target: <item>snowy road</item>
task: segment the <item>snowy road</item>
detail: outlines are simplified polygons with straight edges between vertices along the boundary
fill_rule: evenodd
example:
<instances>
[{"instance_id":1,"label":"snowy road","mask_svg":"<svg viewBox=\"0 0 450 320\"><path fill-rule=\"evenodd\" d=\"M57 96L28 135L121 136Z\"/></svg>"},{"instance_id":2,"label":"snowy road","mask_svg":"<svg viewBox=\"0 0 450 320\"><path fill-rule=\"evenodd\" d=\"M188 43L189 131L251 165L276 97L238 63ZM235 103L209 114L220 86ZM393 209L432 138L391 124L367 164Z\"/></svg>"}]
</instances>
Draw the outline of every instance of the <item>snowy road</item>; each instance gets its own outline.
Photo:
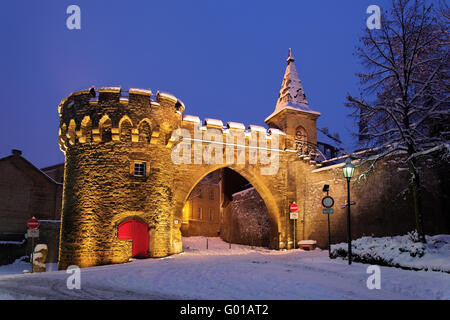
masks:
<instances>
[{"instance_id":1,"label":"snowy road","mask_svg":"<svg viewBox=\"0 0 450 320\"><path fill-rule=\"evenodd\" d=\"M230 251L228 245L217 239L209 239L209 250L205 250L205 239L200 237L184 238L185 253L161 259L137 260L127 264L96 267L81 269L81 290L68 290L65 283L69 275L62 271L33 274L0 275L0 299L191 299L365 299L450 299L450 274L437 272L411 271L385 267L381 267L381 290L369 290L365 283L369 276L366 272L368 265L358 263L348 266L344 260L328 260L328 251L272 251L261 248L254 250L246 246L233 245Z\"/></svg>"}]
</instances>

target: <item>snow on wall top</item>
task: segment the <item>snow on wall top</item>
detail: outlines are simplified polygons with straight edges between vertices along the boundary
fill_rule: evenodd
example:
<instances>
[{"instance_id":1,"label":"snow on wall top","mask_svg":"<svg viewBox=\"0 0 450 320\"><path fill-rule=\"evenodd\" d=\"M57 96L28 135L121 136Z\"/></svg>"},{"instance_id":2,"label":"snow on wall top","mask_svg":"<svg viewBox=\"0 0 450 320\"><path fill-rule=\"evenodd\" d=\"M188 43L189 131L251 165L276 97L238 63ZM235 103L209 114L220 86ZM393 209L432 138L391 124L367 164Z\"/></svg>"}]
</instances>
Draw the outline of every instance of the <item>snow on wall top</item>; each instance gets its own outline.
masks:
<instances>
[{"instance_id":1,"label":"snow on wall top","mask_svg":"<svg viewBox=\"0 0 450 320\"><path fill-rule=\"evenodd\" d=\"M197 116L190 115L187 115L183 116L183 121L197 123L201 123L200 118Z\"/></svg>"},{"instance_id":2,"label":"snow on wall top","mask_svg":"<svg viewBox=\"0 0 450 320\"><path fill-rule=\"evenodd\" d=\"M213 127L217 127L222 128L223 126L223 122L221 120L215 119L207 118L204 120L204 124L208 127L210 126Z\"/></svg>"},{"instance_id":3,"label":"snow on wall top","mask_svg":"<svg viewBox=\"0 0 450 320\"><path fill-rule=\"evenodd\" d=\"M96 91L101 92L110 92L119 93L121 91L121 87L120 86L116 87L118 86L104 86L106 87L101 87Z\"/></svg>"},{"instance_id":4,"label":"snow on wall top","mask_svg":"<svg viewBox=\"0 0 450 320\"><path fill-rule=\"evenodd\" d=\"M141 94L150 96L152 95L152 91L150 90L135 88L130 88L129 91L130 94Z\"/></svg>"},{"instance_id":5,"label":"snow on wall top","mask_svg":"<svg viewBox=\"0 0 450 320\"><path fill-rule=\"evenodd\" d=\"M244 124L235 122L227 122L227 128L232 129L246 130L245 129L245 128Z\"/></svg>"},{"instance_id":6,"label":"snow on wall top","mask_svg":"<svg viewBox=\"0 0 450 320\"><path fill-rule=\"evenodd\" d=\"M157 98L162 97L175 101L175 102L179 100L173 95L169 93L163 92L159 92L158 90L157 94Z\"/></svg>"}]
</instances>

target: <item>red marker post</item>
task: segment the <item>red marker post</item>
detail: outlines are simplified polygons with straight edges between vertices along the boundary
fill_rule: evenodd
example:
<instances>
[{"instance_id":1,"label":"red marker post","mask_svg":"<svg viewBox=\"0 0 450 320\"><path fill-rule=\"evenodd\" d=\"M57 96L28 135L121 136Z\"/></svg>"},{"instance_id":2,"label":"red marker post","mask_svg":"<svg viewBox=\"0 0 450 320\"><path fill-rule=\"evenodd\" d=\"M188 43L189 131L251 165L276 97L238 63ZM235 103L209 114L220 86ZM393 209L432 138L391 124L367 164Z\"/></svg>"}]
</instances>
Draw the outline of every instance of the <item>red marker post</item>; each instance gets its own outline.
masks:
<instances>
[{"instance_id":1,"label":"red marker post","mask_svg":"<svg viewBox=\"0 0 450 320\"><path fill-rule=\"evenodd\" d=\"M298 218L298 206L294 201L290 206L290 217L292 221L293 219L294 229L294 236L293 234L294 240L294 250L296 247L296 221ZM286 245L287 247L287 244Z\"/></svg>"}]
</instances>

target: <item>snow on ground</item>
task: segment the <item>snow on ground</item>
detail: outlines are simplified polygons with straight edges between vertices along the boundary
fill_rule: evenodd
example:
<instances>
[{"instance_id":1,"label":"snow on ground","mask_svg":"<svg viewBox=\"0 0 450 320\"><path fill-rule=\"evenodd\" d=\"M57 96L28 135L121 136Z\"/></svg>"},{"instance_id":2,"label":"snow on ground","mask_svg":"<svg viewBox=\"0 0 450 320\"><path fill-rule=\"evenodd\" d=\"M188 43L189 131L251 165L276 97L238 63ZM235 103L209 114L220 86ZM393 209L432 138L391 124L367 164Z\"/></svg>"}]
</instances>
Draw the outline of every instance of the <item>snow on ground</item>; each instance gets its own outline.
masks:
<instances>
[{"instance_id":1,"label":"snow on ground","mask_svg":"<svg viewBox=\"0 0 450 320\"><path fill-rule=\"evenodd\" d=\"M65 283L70 275L63 271L57 271L38 274L11 274L0 275L0 298L39 299L196 299L279 299L287 300L306 299L450 299L450 274L439 272L411 271L388 267L381 267L381 290L369 290L366 285L367 278L372 274L367 274L367 264L355 263L350 266L342 259L329 259L327 251L318 250L310 251L295 250L285 251L278 251L233 244L230 250L228 244L217 238L209 238L207 251L205 237L183 238L184 253L164 258L136 260L126 264L101 266L81 269L81 290L68 290Z\"/></svg>"},{"instance_id":2,"label":"snow on ground","mask_svg":"<svg viewBox=\"0 0 450 320\"><path fill-rule=\"evenodd\" d=\"M420 270L429 270L450 272L450 235L446 235L426 236L427 244L425 245L414 240L418 237L415 232L402 236L376 238L372 237L363 237L352 241L352 256L359 261L374 262L386 265L395 266ZM335 256L347 257L347 243L332 245L332 254Z\"/></svg>"},{"instance_id":3,"label":"snow on ground","mask_svg":"<svg viewBox=\"0 0 450 320\"><path fill-rule=\"evenodd\" d=\"M13 274L22 274L25 270L29 272L31 269L30 263L22 260L26 257L23 257L16 260L16 261L11 264L7 265L0 265L0 278L2 275ZM47 271L54 271L58 270L57 263L46 263Z\"/></svg>"}]
</instances>

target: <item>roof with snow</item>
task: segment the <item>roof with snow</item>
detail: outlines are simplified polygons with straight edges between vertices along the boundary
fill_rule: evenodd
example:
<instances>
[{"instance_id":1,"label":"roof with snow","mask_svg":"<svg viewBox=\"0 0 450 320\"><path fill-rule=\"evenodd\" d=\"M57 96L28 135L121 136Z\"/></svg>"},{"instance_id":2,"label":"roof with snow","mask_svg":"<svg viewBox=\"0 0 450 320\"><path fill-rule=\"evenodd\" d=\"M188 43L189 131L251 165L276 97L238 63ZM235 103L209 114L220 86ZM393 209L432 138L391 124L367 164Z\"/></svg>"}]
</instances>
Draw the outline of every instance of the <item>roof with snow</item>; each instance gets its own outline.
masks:
<instances>
[{"instance_id":1,"label":"roof with snow","mask_svg":"<svg viewBox=\"0 0 450 320\"><path fill-rule=\"evenodd\" d=\"M266 120L270 118L284 109L292 109L310 113L319 114L319 113L311 109L308 102L294 62L295 60L292 54L292 50L289 48L289 55L287 59L288 64L284 75L275 110Z\"/></svg>"}]
</instances>

